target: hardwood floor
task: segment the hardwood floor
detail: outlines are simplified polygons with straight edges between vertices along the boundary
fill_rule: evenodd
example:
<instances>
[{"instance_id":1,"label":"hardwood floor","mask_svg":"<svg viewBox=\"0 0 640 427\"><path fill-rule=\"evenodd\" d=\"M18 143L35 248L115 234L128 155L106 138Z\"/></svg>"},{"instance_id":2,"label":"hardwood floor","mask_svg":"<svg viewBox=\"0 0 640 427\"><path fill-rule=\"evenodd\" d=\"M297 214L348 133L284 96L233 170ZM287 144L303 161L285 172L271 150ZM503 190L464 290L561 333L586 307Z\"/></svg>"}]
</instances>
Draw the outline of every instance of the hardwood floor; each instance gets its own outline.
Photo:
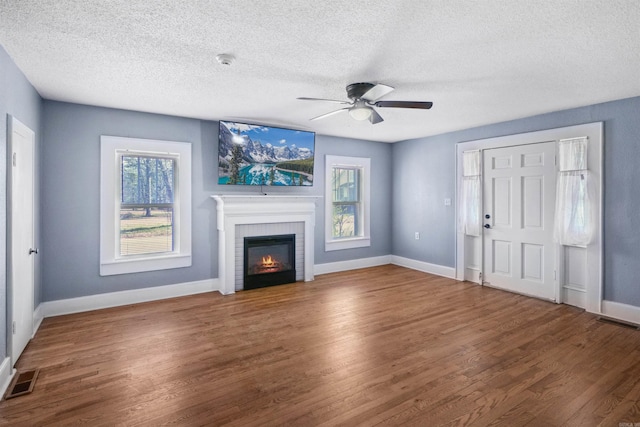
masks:
<instances>
[{"instance_id":1,"label":"hardwood floor","mask_svg":"<svg viewBox=\"0 0 640 427\"><path fill-rule=\"evenodd\" d=\"M0 402L0 425L229 425L233 426L274 425L404 425L617 426L640 421L640 331L600 321L596 317L573 307L559 305L393 266L317 276L316 281L247 291L228 296L212 293L46 319L19 361L18 368L41 368L33 394Z\"/></svg>"}]
</instances>

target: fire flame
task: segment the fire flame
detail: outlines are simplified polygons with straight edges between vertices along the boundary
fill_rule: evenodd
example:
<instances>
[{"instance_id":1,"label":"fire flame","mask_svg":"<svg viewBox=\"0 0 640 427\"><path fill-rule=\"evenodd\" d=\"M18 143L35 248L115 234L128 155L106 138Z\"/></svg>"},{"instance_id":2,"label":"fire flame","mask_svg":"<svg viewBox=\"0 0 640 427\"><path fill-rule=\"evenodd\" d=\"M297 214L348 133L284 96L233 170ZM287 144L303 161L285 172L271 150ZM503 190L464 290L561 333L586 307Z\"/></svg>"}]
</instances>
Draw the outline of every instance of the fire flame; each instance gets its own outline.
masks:
<instances>
[{"instance_id":1,"label":"fire flame","mask_svg":"<svg viewBox=\"0 0 640 427\"><path fill-rule=\"evenodd\" d=\"M262 257L262 265L266 267L271 267L275 265L275 263L271 256L269 255L265 257Z\"/></svg>"}]
</instances>

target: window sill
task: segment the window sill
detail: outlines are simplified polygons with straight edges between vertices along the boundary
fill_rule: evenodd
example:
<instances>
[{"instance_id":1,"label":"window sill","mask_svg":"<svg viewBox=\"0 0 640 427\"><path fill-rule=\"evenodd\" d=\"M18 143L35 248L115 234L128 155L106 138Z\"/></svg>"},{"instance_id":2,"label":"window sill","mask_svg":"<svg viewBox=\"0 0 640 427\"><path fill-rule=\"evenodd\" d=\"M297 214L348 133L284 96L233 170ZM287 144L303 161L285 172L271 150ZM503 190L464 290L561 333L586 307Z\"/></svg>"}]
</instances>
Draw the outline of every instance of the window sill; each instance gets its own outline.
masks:
<instances>
[{"instance_id":1,"label":"window sill","mask_svg":"<svg viewBox=\"0 0 640 427\"><path fill-rule=\"evenodd\" d=\"M100 276L104 276L134 273L188 267L192 266L192 259L191 255L177 254L172 255L165 255L149 258L123 259L106 261L101 262L100 267Z\"/></svg>"},{"instance_id":2,"label":"window sill","mask_svg":"<svg viewBox=\"0 0 640 427\"><path fill-rule=\"evenodd\" d=\"M339 250L356 248L367 247L371 246L370 237L359 237L357 238L352 238L336 240L325 241L325 251L334 251Z\"/></svg>"}]
</instances>

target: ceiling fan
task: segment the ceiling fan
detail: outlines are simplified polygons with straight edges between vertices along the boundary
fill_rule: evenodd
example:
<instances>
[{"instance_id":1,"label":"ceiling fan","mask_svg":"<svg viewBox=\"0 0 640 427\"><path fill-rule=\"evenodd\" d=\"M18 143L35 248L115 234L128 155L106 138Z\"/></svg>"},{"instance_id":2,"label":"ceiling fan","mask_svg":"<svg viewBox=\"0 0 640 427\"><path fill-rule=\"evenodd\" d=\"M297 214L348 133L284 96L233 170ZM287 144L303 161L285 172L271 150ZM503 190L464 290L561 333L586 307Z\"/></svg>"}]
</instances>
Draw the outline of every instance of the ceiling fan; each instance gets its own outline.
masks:
<instances>
[{"instance_id":1,"label":"ceiling fan","mask_svg":"<svg viewBox=\"0 0 640 427\"><path fill-rule=\"evenodd\" d=\"M376 101L380 98L390 93L394 88L390 86L382 84L364 83L353 83L346 86L347 96L351 101L346 101L318 98L298 97L299 100L331 102L341 104L349 105L349 107L342 108L310 119L315 120L322 119L343 112L348 112L353 119L358 120L368 120L373 124L379 123L384 120L373 107L386 108L398 108L431 109L433 102L405 101Z\"/></svg>"}]
</instances>

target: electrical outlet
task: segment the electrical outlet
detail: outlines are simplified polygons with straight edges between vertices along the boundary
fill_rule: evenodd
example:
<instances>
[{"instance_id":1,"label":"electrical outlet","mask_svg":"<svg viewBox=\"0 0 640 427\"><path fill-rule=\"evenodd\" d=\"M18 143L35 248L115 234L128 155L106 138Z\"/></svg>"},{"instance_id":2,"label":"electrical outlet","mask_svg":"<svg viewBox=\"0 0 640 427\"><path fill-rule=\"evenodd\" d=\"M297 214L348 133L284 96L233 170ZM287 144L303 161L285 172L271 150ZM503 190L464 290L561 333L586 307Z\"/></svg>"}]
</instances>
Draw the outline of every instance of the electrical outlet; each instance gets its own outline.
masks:
<instances>
[{"instance_id":1,"label":"electrical outlet","mask_svg":"<svg viewBox=\"0 0 640 427\"><path fill-rule=\"evenodd\" d=\"M445 198L444 201L444 205L446 206L450 206L451 204L451 199L449 198Z\"/></svg>"},{"instance_id":2,"label":"electrical outlet","mask_svg":"<svg viewBox=\"0 0 640 427\"><path fill-rule=\"evenodd\" d=\"M415 240L419 240L420 238L420 234L419 232L415 232Z\"/></svg>"}]
</instances>

